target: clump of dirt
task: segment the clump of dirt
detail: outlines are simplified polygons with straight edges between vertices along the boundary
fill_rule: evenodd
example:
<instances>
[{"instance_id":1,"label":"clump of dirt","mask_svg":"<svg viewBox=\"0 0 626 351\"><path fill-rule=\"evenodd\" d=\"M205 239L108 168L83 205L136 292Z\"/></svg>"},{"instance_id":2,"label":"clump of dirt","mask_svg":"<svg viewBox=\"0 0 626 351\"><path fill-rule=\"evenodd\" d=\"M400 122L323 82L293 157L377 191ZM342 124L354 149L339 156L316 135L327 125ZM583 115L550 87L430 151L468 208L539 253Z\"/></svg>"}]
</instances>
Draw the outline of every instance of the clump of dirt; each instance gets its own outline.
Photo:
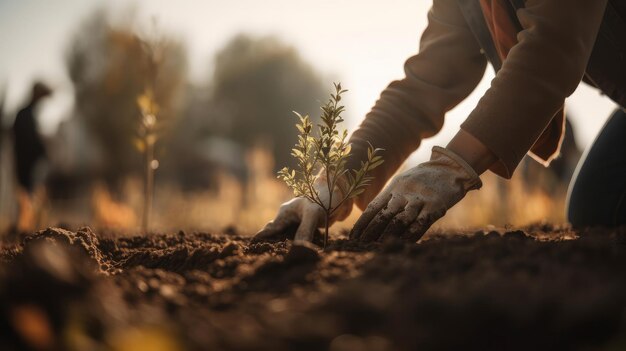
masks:
<instances>
[{"instance_id":1,"label":"clump of dirt","mask_svg":"<svg viewBox=\"0 0 626 351\"><path fill-rule=\"evenodd\" d=\"M126 307L117 287L107 280L108 272L100 269L104 260L97 247L97 239L89 230L82 230L77 233L54 229L43 231L26 238L21 247L11 249L15 254L10 261L0 267L0 350L45 350L80 349L92 344L96 345L105 343L105 333L124 328L126 320Z\"/></svg>"},{"instance_id":2,"label":"clump of dirt","mask_svg":"<svg viewBox=\"0 0 626 351\"><path fill-rule=\"evenodd\" d=\"M77 327L71 312L79 305L89 328L79 328L95 345L119 345L120 326L131 326L139 331L155 330L169 342L190 350L356 350L473 349L516 350L539 349L623 349L626 345L626 229L573 231L568 228L542 225L511 231L479 231L472 233L439 233L415 245L394 240L381 243L363 243L343 239L331 241L325 250L311 244L294 244L290 241L252 242L245 236L185 232L132 237L99 237L86 228L76 232L54 229L39 232L18 245L2 244L0 286L21 286L20 291L39 291L19 299L19 305L57 306L41 308L54 324L54 335ZM9 311L12 303L4 302L3 327L17 331L12 334L0 333L0 347L19 345L22 350L32 346ZM37 242L62 249L61 264L39 259L51 255L35 250ZM108 310L90 302L108 297ZM20 294L10 295L5 289L1 301L15 301ZM144 336L152 339L155 333L132 334Z\"/></svg>"},{"instance_id":3,"label":"clump of dirt","mask_svg":"<svg viewBox=\"0 0 626 351\"><path fill-rule=\"evenodd\" d=\"M84 227L75 232L59 228L49 228L38 232L32 235L26 236L23 242L25 248L35 245L39 245L43 241L52 244L64 245L81 251L88 257L92 259L99 273L108 274L116 273L108 258L103 255L99 247L99 239L88 227Z\"/></svg>"}]
</instances>

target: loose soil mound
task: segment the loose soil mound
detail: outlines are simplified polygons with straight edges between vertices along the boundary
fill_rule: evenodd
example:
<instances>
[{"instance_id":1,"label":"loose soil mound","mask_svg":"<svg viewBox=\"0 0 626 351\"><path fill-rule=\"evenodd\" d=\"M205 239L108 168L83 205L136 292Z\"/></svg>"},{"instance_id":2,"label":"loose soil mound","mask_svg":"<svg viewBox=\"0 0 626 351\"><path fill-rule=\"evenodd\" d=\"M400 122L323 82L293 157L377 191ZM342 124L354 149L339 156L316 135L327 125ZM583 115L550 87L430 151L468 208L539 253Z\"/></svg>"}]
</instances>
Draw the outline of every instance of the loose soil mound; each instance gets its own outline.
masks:
<instances>
[{"instance_id":1,"label":"loose soil mound","mask_svg":"<svg viewBox=\"0 0 626 351\"><path fill-rule=\"evenodd\" d=\"M183 233L137 237L99 237L87 228L75 232L52 228L29 236L19 244L1 243L0 251L0 349L122 349L139 345L201 350L363 350L468 349L501 350L556 349L626 349L626 230L592 230L576 233L546 226L502 233L497 232L436 236L417 244L394 242L364 244L347 240L332 240L324 252L313 245L291 246L291 242L253 243L243 236Z\"/></svg>"}]
</instances>

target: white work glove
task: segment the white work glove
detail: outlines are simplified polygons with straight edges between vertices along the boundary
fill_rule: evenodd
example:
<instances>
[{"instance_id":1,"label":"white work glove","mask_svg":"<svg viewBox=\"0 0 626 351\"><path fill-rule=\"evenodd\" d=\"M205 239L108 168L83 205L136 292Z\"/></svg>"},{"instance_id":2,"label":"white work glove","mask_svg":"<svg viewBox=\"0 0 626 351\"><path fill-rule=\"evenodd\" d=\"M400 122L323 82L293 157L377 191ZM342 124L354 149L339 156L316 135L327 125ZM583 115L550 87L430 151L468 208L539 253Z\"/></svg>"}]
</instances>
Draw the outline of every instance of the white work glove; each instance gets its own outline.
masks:
<instances>
[{"instance_id":1,"label":"white work glove","mask_svg":"<svg viewBox=\"0 0 626 351\"><path fill-rule=\"evenodd\" d=\"M298 228L295 234L294 241L308 241L312 243L316 229L324 226L325 218L323 209L317 204L303 197L297 197L281 205L275 219L266 224L264 228L253 237L252 241L277 240L282 240L286 239L288 229L293 226L298 225ZM345 219L350 213L353 207L353 199L348 199L334 212L330 219L329 225L335 222ZM330 198L325 176L319 176L314 185L315 190L319 193L320 200L327 205ZM344 186L337 185L334 190L332 201L333 207L338 205L346 190ZM338 184L343 182L337 181Z\"/></svg>"},{"instance_id":2,"label":"white work glove","mask_svg":"<svg viewBox=\"0 0 626 351\"><path fill-rule=\"evenodd\" d=\"M430 161L426 162L397 175L383 191L375 198L371 202L356 223L349 237L367 241L381 240L387 237L398 237L413 242L417 241L435 221L445 215L446 211L462 199L469 190L479 189L483 184L474 169L460 157L451 151L440 147L433 147Z\"/></svg>"}]
</instances>

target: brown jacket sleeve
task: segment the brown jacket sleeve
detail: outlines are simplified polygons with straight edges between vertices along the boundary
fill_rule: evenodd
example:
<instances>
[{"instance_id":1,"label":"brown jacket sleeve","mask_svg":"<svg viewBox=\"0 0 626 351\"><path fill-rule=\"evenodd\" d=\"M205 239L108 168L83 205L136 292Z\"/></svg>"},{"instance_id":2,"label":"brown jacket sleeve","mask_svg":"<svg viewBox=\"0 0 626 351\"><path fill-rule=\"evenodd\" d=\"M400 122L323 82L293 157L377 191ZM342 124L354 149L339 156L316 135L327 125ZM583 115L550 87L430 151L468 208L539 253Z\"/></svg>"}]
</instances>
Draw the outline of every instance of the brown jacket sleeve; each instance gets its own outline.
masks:
<instances>
[{"instance_id":1,"label":"brown jacket sleeve","mask_svg":"<svg viewBox=\"0 0 626 351\"><path fill-rule=\"evenodd\" d=\"M538 139L557 111L561 108L566 97L572 94L582 78L596 38L606 5L607 0L527 0L525 9L518 10L517 15L524 29L518 35L518 44L512 48L492 84L475 109L461 127L476 137L496 155L500 161L491 170L502 176L509 178L522 158Z\"/></svg>"},{"instance_id":2,"label":"brown jacket sleeve","mask_svg":"<svg viewBox=\"0 0 626 351\"><path fill-rule=\"evenodd\" d=\"M375 182L355 201L362 210L371 201L409 155L419 146L422 139L434 135L442 128L445 114L469 95L480 81L486 68L486 60L480 52L480 48L469 29L455 0L435 0L428 16L429 25L421 37L419 53L405 61L405 78L391 83L382 93L375 105L360 126L350 138L353 154L348 163L348 168L358 168L362 160L366 159L368 141L375 147L386 149L382 155L386 162L374 171Z\"/></svg>"}]
</instances>

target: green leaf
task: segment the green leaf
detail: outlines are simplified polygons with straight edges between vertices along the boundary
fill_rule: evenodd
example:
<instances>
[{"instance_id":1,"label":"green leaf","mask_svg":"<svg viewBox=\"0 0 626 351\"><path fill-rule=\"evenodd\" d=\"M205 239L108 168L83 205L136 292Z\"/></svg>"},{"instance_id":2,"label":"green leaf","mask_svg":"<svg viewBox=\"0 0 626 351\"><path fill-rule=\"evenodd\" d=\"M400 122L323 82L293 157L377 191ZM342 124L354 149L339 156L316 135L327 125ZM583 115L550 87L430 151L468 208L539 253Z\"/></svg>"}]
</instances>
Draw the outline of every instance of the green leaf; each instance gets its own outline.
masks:
<instances>
[{"instance_id":1,"label":"green leaf","mask_svg":"<svg viewBox=\"0 0 626 351\"><path fill-rule=\"evenodd\" d=\"M292 111L301 121L305 119L304 118L301 114L296 111Z\"/></svg>"},{"instance_id":2,"label":"green leaf","mask_svg":"<svg viewBox=\"0 0 626 351\"><path fill-rule=\"evenodd\" d=\"M292 155L293 155L297 158L304 158L304 154L300 149L296 148L295 148L293 149L292 150Z\"/></svg>"},{"instance_id":3,"label":"green leaf","mask_svg":"<svg viewBox=\"0 0 626 351\"><path fill-rule=\"evenodd\" d=\"M371 170L375 169L376 168L382 164L385 161L381 159L377 161L372 163L369 168Z\"/></svg>"},{"instance_id":4,"label":"green leaf","mask_svg":"<svg viewBox=\"0 0 626 351\"><path fill-rule=\"evenodd\" d=\"M353 198L358 196L364 192L365 190L365 188L360 188L356 189L352 192L349 194L350 198Z\"/></svg>"}]
</instances>

